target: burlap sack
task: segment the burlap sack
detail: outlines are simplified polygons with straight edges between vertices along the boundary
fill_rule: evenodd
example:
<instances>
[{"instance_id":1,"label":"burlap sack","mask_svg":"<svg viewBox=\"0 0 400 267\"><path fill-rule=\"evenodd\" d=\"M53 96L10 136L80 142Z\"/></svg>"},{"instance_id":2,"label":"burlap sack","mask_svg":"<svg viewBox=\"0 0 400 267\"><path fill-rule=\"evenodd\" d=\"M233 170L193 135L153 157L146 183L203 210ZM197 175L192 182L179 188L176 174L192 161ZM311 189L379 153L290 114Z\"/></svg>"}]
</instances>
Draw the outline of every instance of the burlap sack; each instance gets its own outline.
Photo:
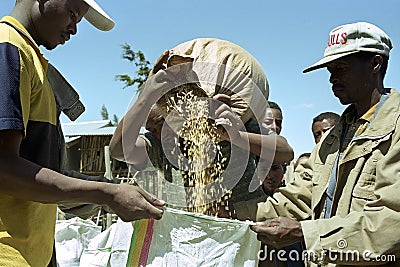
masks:
<instances>
[{"instance_id":1,"label":"burlap sack","mask_svg":"<svg viewBox=\"0 0 400 267\"><path fill-rule=\"evenodd\" d=\"M269 93L269 88L266 76L261 66L255 58L247 51L241 47L231 42L214 38L200 38L182 43L175 47L169 50L169 56L162 58L163 55L160 56L161 60L153 68L152 73L156 73L159 68L168 67L187 62L193 62L193 74L198 80L198 82L171 91L165 98L169 97L182 88L186 90L193 90L196 95L212 97L217 94L221 93L231 96L231 106L234 112L236 112L244 123L253 117L263 118ZM166 112L165 103L165 99L161 99L158 103L164 113Z\"/></svg>"}]
</instances>

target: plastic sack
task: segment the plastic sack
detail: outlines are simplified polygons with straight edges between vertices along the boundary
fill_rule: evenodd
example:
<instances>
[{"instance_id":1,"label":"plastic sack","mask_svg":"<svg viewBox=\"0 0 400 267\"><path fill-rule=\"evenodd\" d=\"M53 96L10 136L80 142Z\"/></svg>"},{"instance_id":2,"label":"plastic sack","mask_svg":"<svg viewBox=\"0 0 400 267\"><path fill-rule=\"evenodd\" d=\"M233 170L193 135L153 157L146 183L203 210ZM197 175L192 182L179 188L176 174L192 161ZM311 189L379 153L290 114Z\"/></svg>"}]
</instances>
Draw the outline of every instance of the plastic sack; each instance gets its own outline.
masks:
<instances>
[{"instance_id":1,"label":"plastic sack","mask_svg":"<svg viewBox=\"0 0 400 267\"><path fill-rule=\"evenodd\" d=\"M218 218L214 217L177 210L167 208L161 220L157 221L152 219L133 222L133 231L127 266L183 266L187 267L208 266L219 266L223 267L230 266L257 266L258 262L258 252L260 247L260 243L257 239L255 233L249 229L249 222Z\"/></svg>"},{"instance_id":2,"label":"plastic sack","mask_svg":"<svg viewBox=\"0 0 400 267\"><path fill-rule=\"evenodd\" d=\"M92 239L88 246L83 252L80 261L80 267L100 266L104 267L113 266L118 267L126 265L133 228L131 223L124 222L119 219L107 229Z\"/></svg>"},{"instance_id":3,"label":"plastic sack","mask_svg":"<svg viewBox=\"0 0 400 267\"><path fill-rule=\"evenodd\" d=\"M55 240L56 254L58 265L61 267L66 266L71 267L80 265L80 259L83 252L93 238L98 235L101 231L101 227L96 225L95 223L90 220L83 220L76 217L67 220L58 220L56 223Z\"/></svg>"}]
</instances>

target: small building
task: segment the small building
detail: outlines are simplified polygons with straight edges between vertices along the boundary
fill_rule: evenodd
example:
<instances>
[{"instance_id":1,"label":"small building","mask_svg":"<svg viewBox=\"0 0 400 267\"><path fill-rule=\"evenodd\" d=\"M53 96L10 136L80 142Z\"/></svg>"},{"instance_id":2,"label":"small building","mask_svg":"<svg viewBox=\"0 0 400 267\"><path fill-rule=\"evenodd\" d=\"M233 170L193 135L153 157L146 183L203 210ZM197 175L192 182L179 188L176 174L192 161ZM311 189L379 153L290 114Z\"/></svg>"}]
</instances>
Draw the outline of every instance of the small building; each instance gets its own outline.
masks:
<instances>
[{"instance_id":1,"label":"small building","mask_svg":"<svg viewBox=\"0 0 400 267\"><path fill-rule=\"evenodd\" d=\"M113 177L126 177L128 174L128 169L125 163L110 159L106 161L107 158L109 158L106 152L113 134L114 134L116 127L112 124L110 120L102 120L98 121L64 123L61 125L65 139L66 151L66 164L65 168L68 170L73 170L88 175L96 176L101 175L105 175L107 168L111 168L111 170ZM110 165L106 167L106 162Z\"/></svg>"}]
</instances>

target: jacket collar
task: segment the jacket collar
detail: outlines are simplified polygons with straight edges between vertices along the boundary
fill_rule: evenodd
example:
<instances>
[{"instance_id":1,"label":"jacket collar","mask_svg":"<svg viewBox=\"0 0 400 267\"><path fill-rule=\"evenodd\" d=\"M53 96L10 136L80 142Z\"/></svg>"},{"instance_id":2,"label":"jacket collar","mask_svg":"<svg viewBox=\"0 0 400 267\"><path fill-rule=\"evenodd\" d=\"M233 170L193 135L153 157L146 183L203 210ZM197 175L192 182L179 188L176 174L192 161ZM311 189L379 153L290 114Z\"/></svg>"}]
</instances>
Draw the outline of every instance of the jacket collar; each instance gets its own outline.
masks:
<instances>
[{"instance_id":1,"label":"jacket collar","mask_svg":"<svg viewBox=\"0 0 400 267\"><path fill-rule=\"evenodd\" d=\"M395 89L391 89L389 96L387 100L381 107L373 120L370 126L357 138L372 138L384 136L388 134L393 131L397 122L397 119L400 115L400 95ZM334 140L340 138L343 131L344 126L346 123L346 119L350 113L353 113L355 108L354 105L351 105L345 109L338 124L335 125L325 139L325 142L332 144Z\"/></svg>"}]
</instances>

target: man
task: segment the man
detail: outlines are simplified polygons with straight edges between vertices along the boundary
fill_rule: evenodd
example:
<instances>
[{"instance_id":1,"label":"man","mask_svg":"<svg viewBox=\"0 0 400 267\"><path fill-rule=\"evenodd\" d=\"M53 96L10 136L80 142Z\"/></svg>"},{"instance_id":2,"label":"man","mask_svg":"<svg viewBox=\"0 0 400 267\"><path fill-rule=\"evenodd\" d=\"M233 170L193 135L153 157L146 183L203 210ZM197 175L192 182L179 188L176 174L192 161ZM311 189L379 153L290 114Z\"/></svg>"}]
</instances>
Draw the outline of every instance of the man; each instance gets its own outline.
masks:
<instances>
[{"instance_id":1,"label":"man","mask_svg":"<svg viewBox=\"0 0 400 267\"><path fill-rule=\"evenodd\" d=\"M314 149L309 160L297 167L295 180L263 203L256 205L257 211L250 211L249 216L254 215L259 223L251 227L258 235L260 241L280 247L300 241L304 242L311 265L331 266L354 265L372 265L399 266L400 249L399 244L400 236L396 230L400 223L400 201L399 197L400 179L400 151L399 147L400 131L400 95L396 90L385 88L383 84L392 43L386 33L374 25L362 22L339 26L330 32L329 41L322 60L303 71L305 72L326 67L330 73L330 81L334 94L343 105L348 105L339 122L332 130Z\"/></svg>"},{"instance_id":2,"label":"man","mask_svg":"<svg viewBox=\"0 0 400 267\"><path fill-rule=\"evenodd\" d=\"M282 111L280 107L277 103L272 101L268 101L268 107L266 113L266 115L263 122L263 126L279 135L281 133L282 127L283 118Z\"/></svg>"},{"instance_id":3,"label":"man","mask_svg":"<svg viewBox=\"0 0 400 267\"><path fill-rule=\"evenodd\" d=\"M312 153L306 152L304 153L303 153L299 156L294 164L294 169L296 169L298 165L303 164L308 160L311 154Z\"/></svg>"},{"instance_id":4,"label":"man","mask_svg":"<svg viewBox=\"0 0 400 267\"><path fill-rule=\"evenodd\" d=\"M281 107L275 102L271 101L268 101L268 107L267 107L265 116L262 122L262 126L265 128L268 133L274 133L280 136L281 130L282 132L283 115ZM290 164L290 162L293 158L288 161L284 162L280 165L284 168L284 172L281 178L281 181L280 186L284 186L287 183L291 181L292 172L293 172L292 167Z\"/></svg>"},{"instance_id":5,"label":"man","mask_svg":"<svg viewBox=\"0 0 400 267\"><path fill-rule=\"evenodd\" d=\"M266 76L256 61L248 52L234 44L226 41L213 38L200 38L189 41L190 45L181 44L177 47L199 47L188 51L181 51L173 49L164 52L155 63L148 81L152 79L152 75L160 71L160 66L164 66L171 71L178 68L187 68L187 73L195 72L196 76L212 78L220 70L213 68L217 66L224 70L226 77L220 81L222 85L214 82L201 84L203 92L215 90L209 98L212 105L217 110L214 119L218 120L220 113L229 113L232 120L230 124L239 127L244 126L235 138L228 136L227 132L214 140L219 154L212 157L204 153L204 163L208 160L214 164L208 164L206 171L211 170L215 166L222 166L210 175L203 175L215 180L209 183L211 194L201 193L199 197L210 197L204 201L207 205L192 204L195 196L192 192L199 188L189 183L191 178L194 183L201 184L201 172L196 178L186 169L183 160L185 151L192 150L189 143L190 138L184 139L171 132L170 123L174 129L174 123L188 119L184 114L190 114L194 111L201 113L199 109L187 104L179 108L166 106L174 97L172 93L162 94L149 86L145 87L138 98L119 124L110 142L111 157L130 163L137 169L151 165L170 183L165 183L165 191L169 190L166 200L169 205L192 209L194 205L198 212L234 218L235 214L222 213L220 207L224 201L224 209L228 210L233 203L249 199L264 194L258 185L255 191L250 193L249 189L256 167L251 152L260 155L262 143L269 147L269 152L261 156L271 159L276 150L276 157L281 160L291 160L293 156L292 148L287 144L286 139L272 135L268 136L255 133L260 131L258 123L253 115L244 123L238 115L246 109L239 94L227 95L233 92L249 91L250 87L242 85L248 82L257 84L260 91L267 92ZM197 84L192 82L185 88L193 93L199 88ZM235 70L234 65L226 66L221 63L233 60L240 63ZM140 129L145 123L149 132L144 135L139 135ZM173 113L165 114L168 109L184 110L181 114ZM206 125L199 115L196 125L199 128ZM233 77L235 81L240 79L241 83L231 83L233 73L241 74ZM177 88L171 83L171 93L184 87ZM258 112L265 108L265 98L264 105L259 105ZM213 149L214 144L202 144L202 148L206 145ZM206 63L209 68L197 68ZM222 176L225 183L222 188L220 182ZM227 94L218 92L224 87ZM247 71L253 74L249 77L244 75ZM194 64L187 64L188 59L192 60ZM220 51L217 58L214 51ZM183 189L185 194L177 194ZM254 97L257 93L248 93ZM223 123L219 126L229 127ZM210 119L214 114L210 111ZM210 83L216 86L210 88ZM182 200L183 196L188 198Z\"/></svg>"},{"instance_id":6,"label":"man","mask_svg":"<svg viewBox=\"0 0 400 267\"><path fill-rule=\"evenodd\" d=\"M0 266L45 266L49 263L52 253L57 203L81 202L107 205L125 221L151 217L159 219L162 215L163 202L154 198L140 188L126 184L112 184L74 179L58 173L61 167L60 138L57 134L59 124L56 102L50 83L46 76L48 62L40 50L39 45L50 50L66 42L77 33L77 25L84 17L100 30L110 30L115 24L109 17L93 0L17 0L11 15L3 18L0 23L0 97L1 101L0 116Z\"/></svg>"},{"instance_id":7,"label":"man","mask_svg":"<svg viewBox=\"0 0 400 267\"><path fill-rule=\"evenodd\" d=\"M341 116L333 112L323 112L313 118L312 125L312 133L316 144L320 141L323 134L330 129L337 123L339 122L340 117Z\"/></svg>"}]
</instances>

